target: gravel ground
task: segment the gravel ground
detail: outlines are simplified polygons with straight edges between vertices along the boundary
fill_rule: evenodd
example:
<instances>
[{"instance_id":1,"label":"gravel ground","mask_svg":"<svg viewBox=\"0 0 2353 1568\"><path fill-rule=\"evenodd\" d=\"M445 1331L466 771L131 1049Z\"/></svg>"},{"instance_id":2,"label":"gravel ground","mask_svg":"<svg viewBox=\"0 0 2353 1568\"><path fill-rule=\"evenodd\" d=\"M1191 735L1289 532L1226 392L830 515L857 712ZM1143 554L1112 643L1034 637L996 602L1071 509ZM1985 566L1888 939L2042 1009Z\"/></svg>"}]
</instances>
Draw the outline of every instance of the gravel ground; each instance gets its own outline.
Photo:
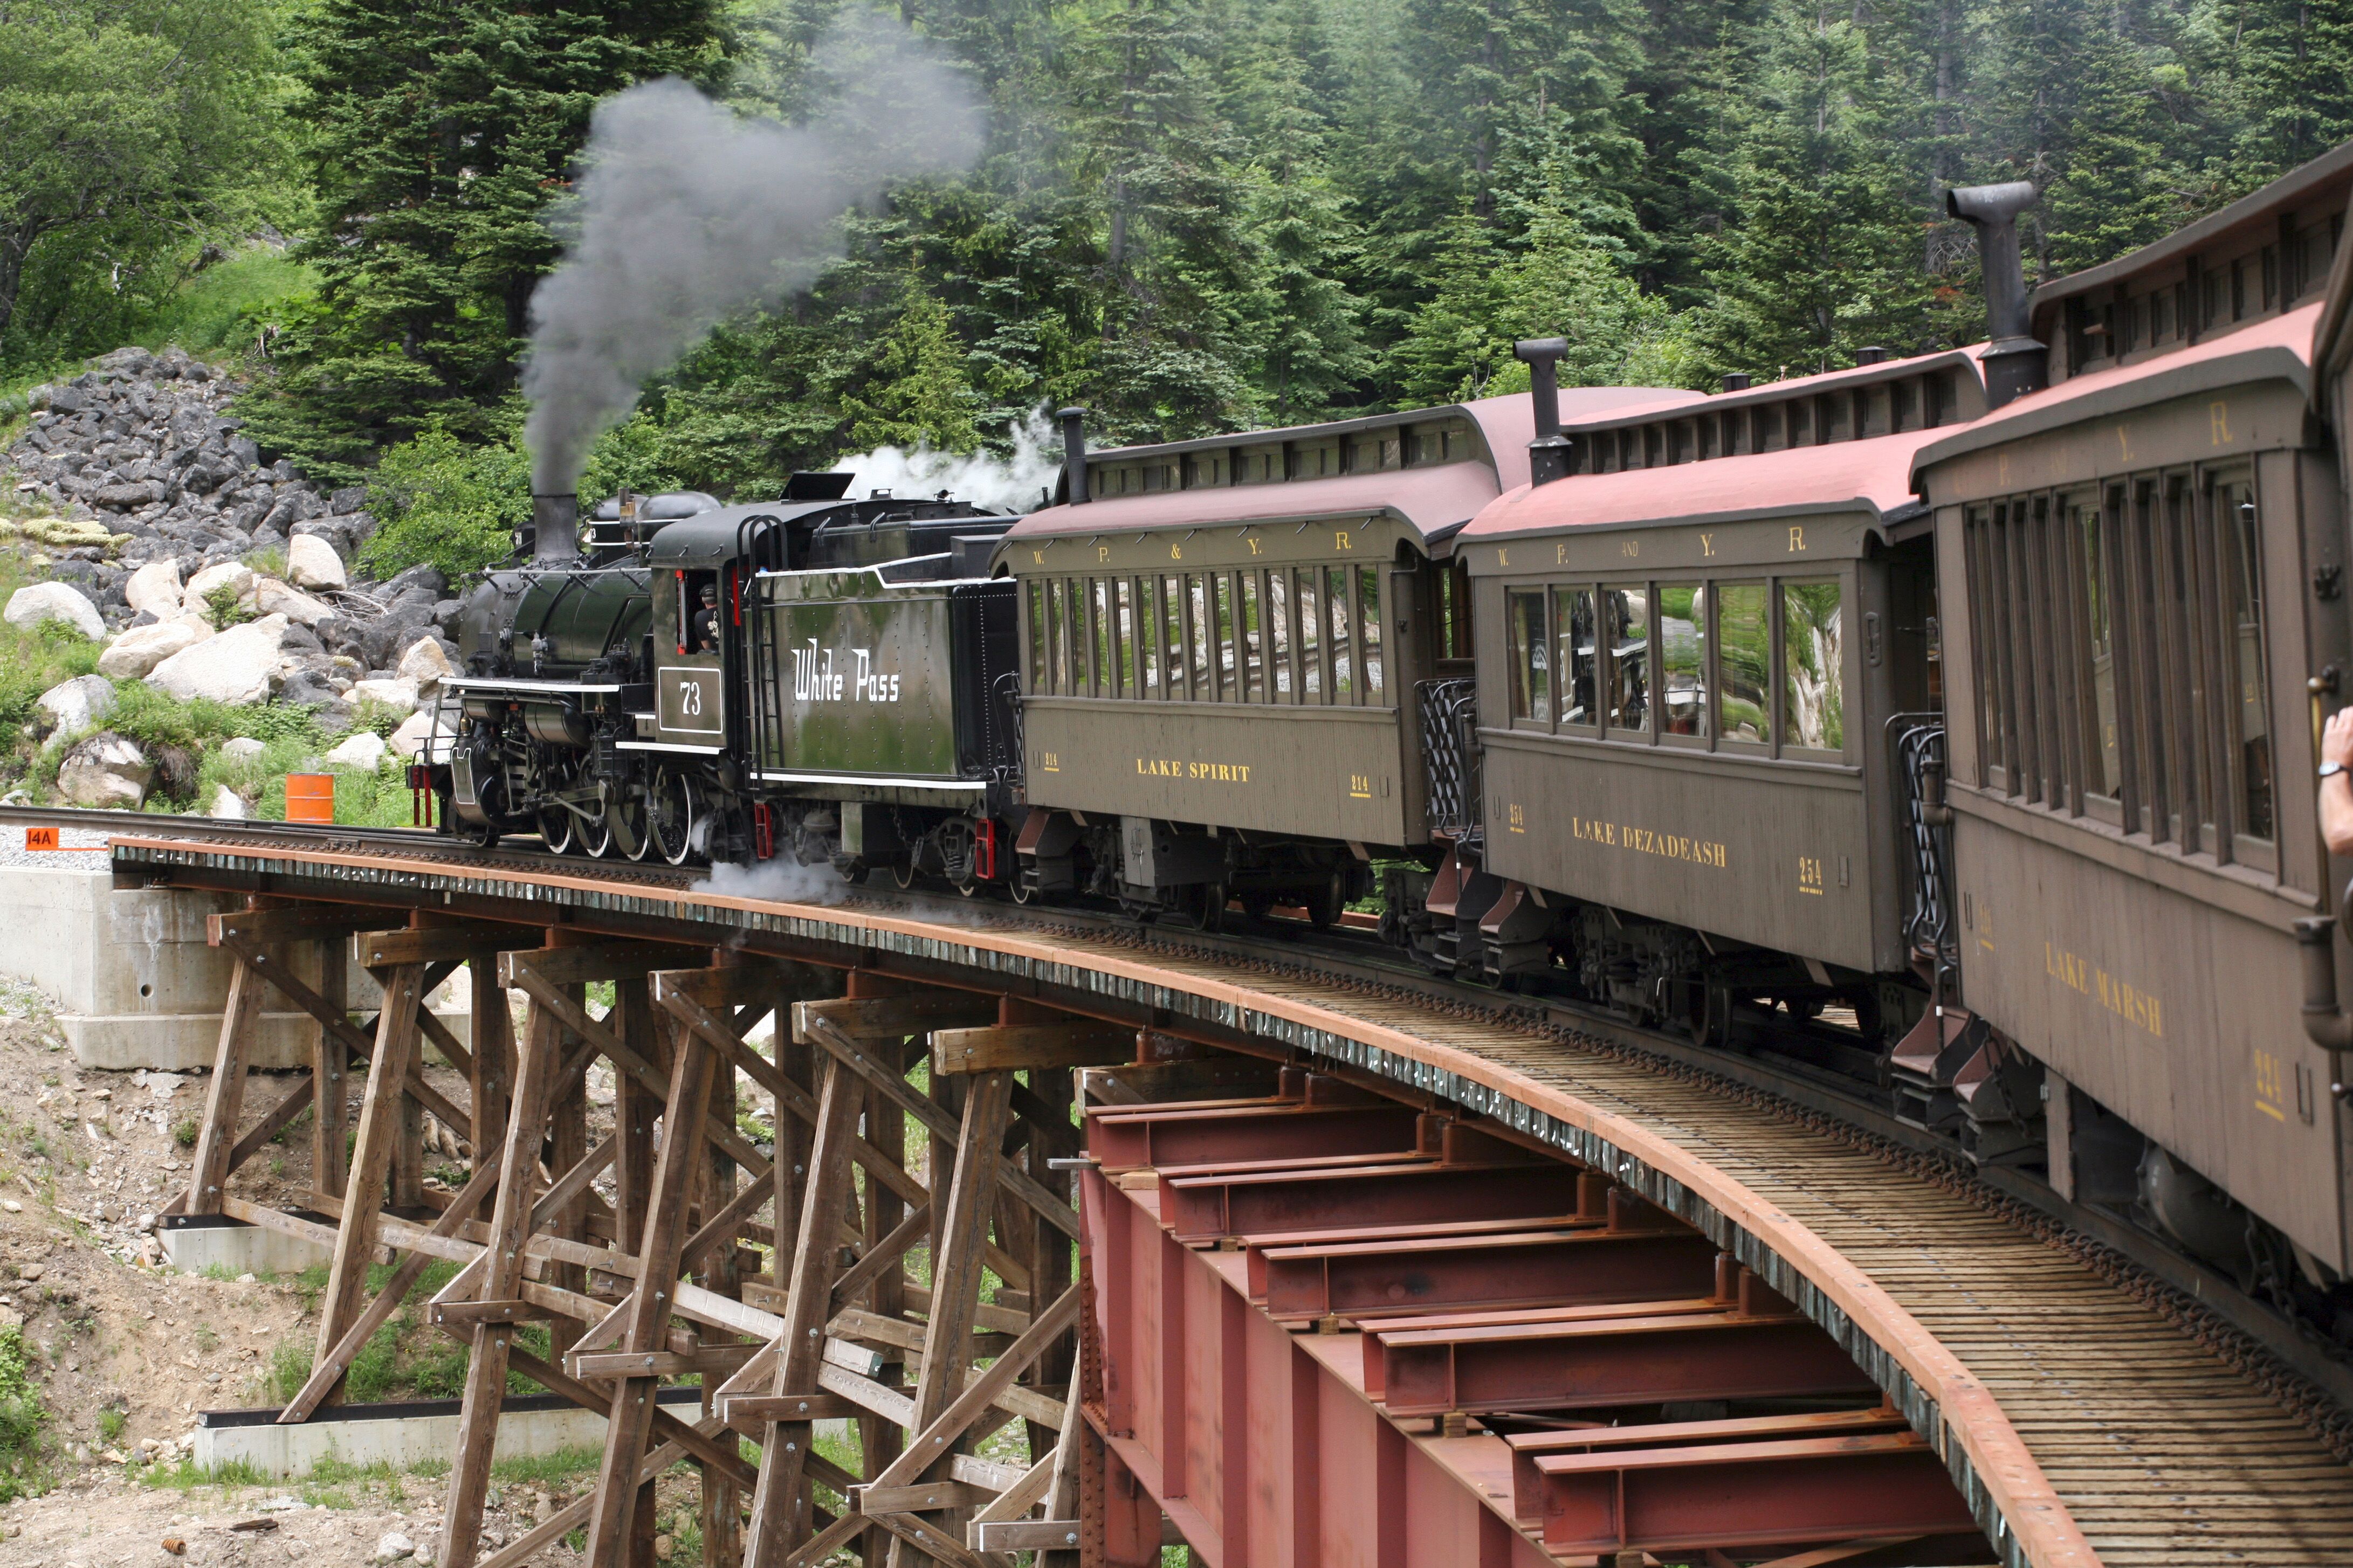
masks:
<instances>
[{"instance_id":1,"label":"gravel ground","mask_svg":"<svg viewBox=\"0 0 2353 1568\"><path fill-rule=\"evenodd\" d=\"M102 870L106 864L104 853L109 836L108 832L70 826L58 828L58 850L26 850L26 829L13 826L0 826L0 866L45 869Z\"/></svg>"}]
</instances>

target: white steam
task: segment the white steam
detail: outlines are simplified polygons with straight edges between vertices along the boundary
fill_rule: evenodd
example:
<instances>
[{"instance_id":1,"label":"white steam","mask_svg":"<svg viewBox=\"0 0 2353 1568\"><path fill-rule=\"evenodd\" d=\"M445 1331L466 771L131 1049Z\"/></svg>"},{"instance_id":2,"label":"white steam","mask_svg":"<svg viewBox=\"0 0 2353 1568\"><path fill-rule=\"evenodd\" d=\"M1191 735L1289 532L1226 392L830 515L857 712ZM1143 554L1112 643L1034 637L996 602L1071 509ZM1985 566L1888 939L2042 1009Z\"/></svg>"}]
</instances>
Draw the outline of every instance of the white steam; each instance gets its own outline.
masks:
<instances>
[{"instance_id":1,"label":"white steam","mask_svg":"<svg viewBox=\"0 0 2353 1568\"><path fill-rule=\"evenodd\" d=\"M694 891L770 902L831 906L842 902L852 889L829 865L806 865L780 857L745 868L723 861L713 865L710 876L695 885Z\"/></svg>"},{"instance_id":2,"label":"white steam","mask_svg":"<svg viewBox=\"0 0 2353 1568\"><path fill-rule=\"evenodd\" d=\"M879 489L900 498L928 498L946 489L953 499L994 510L1025 512L1039 510L1059 476L1061 459L1058 433L1042 408L1018 423L1010 432L1011 452L1002 457L985 452L968 455L936 451L919 446L912 451L891 446L837 460L833 469L855 474L850 495L860 499Z\"/></svg>"},{"instance_id":3,"label":"white steam","mask_svg":"<svg viewBox=\"0 0 2353 1568\"><path fill-rule=\"evenodd\" d=\"M534 291L522 388L532 406L524 429L538 492L573 491L595 437L629 416L645 379L670 367L726 316L805 287L843 253L840 216L902 179L967 167L980 148L981 112L966 82L892 16L854 6L844 11L811 54L808 69L832 90L828 105L805 126L736 115L676 78L643 83L604 100L595 110L575 196L557 216L568 240L562 263Z\"/></svg>"}]
</instances>

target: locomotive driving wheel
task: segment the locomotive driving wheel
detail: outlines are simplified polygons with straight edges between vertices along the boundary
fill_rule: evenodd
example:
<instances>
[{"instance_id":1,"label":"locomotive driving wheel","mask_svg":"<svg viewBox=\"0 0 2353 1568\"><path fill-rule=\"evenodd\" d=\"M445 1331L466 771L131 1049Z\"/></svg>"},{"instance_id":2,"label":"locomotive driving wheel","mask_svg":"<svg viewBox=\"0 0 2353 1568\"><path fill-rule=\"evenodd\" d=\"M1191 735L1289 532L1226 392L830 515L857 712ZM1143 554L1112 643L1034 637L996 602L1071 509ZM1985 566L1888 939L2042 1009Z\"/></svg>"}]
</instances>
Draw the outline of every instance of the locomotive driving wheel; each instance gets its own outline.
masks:
<instances>
[{"instance_id":1,"label":"locomotive driving wheel","mask_svg":"<svg viewBox=\"0 0 2353 1568\"><path fill-rule=\"evenodd\" d=\"M665 860L674 866L685 864L692 854L694 831L703 806L692 777L681 771L667 765L657 771L648 808L649 838Z\"/></svg>"},{"instance_id":2,"label":"locomotive driving wheel","mask_svg":"<svg viewBox=\"0 0 2353 1568\"><path fill-rule=\"evenodd\" d=\"M574 818L569 811L557 803L540 805L535 815L538 828L547 852L560 856L571 853L574 842Z\"/></svg>"},{"instance_id":3,"label":"locomotive driving wheel","mask_svg":"<svg viewBox=\"0 0 2353 1568\"><path fill-rule=\"evenodd\" d=\"M646 795L642 789L626 784L618 787L607 813L607 836L611 852L635 861L643 861L653 848Z\"/></svg>"},{"instance_id":4,"label":"locomotive driving wheel","mask_svg":"<svg viewBox=\"0 0 2353 1568\"><path fill-rule=\"evenodd\" d=\"M598 809L577 820L575 832L581 850L584 854L596 858L609 858L614 852L614 840L608 811Z\"/></svg>"}]
</instances>

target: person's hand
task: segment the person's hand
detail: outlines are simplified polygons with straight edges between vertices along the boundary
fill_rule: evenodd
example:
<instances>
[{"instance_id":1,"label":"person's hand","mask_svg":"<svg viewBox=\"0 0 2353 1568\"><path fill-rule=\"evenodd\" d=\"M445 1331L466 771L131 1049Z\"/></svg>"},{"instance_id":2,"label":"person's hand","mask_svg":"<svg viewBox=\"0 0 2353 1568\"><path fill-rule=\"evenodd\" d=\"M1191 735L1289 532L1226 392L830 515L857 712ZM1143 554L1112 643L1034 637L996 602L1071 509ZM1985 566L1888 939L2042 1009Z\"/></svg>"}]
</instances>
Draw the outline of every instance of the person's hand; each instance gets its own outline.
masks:
<instances>
[{"instance_id":1,"label":"person's hand","mask_svg":"<svg viewBox=\"0 0 2353 1568\"><path fill-rule=\"evenodd\" d=\"M2353 768L2353 707L2339 709L2327 721L2322 737L2321 754L2324 762Z\"/></svg>"}]
</instances>

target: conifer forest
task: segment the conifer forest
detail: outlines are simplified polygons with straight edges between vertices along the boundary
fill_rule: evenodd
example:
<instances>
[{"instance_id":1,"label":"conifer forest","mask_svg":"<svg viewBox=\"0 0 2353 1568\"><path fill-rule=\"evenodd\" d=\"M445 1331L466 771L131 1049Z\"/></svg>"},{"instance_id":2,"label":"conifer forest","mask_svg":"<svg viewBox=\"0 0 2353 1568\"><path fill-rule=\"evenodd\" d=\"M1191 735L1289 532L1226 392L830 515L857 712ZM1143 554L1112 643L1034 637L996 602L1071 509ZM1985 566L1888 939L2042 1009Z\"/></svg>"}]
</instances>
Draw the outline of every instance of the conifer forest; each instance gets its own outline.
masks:
<instances>
[{"instance_id":1,"label":"conifer forest","mask_svg":"<svg viewBox=\"0 0 2353 1568\"><path fill-rule=\"evenodd\" d=\"M1565 334L1564 382L1711 386L1730 371L1764 380L1849 363L1866 344L1903 353L1971 342L1982 331L1975 253L1966 227L1941 216L1945 185L2025 178L2042 189L2024 236L2030 282L2106 260L2217 207L2353 134L2353 3L2312 0L903 0L894 14L982 110L971 156L881 186L833 219L821 266L796 266L659 367L589 457L586 484L763 492L787 473L886 445L957 454L1008 450L1044 407L1086 404L1099 443L1170 438L1449 400L1525 385L1514 339ZM172 342L238 363L247 433L321 483L398 488L418 475L497 515L526 496L520 435L533 292L561 256L597 103L639 81L681 77L733 114L795 124L860 82L856 50L818 58L849 0L0 0L0 394L124 342ZM912 92L886 110L916 125L940 107ZM630 243L665 246L659 213Z\"/></svg>"}]
</instances>

